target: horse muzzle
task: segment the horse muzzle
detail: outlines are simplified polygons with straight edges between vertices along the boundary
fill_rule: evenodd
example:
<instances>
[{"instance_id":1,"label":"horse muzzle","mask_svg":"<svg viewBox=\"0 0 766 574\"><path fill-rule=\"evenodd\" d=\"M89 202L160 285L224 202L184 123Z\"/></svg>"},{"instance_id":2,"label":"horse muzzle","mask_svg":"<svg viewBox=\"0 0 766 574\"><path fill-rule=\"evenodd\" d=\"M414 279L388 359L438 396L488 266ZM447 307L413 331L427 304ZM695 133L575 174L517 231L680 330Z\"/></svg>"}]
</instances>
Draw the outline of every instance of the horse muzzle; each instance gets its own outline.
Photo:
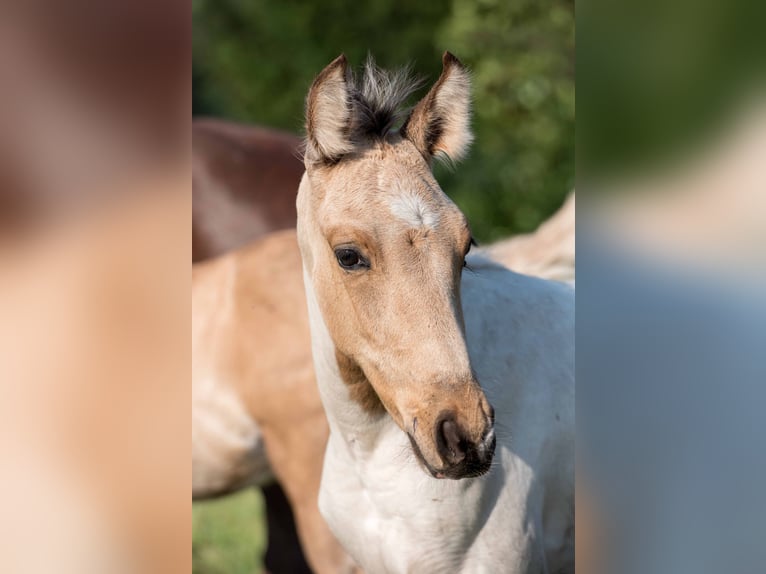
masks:
<instances>
[{"instance_id":1,"label":"horse muzzle","mask_svg":"<svg viewBox=\"0 0 766 574\"><path fill-rule=\"evenodd\" d=\"M436 465L429 463L413 436L408 434L415 454L427 471L435 478L441 479L446 478L457 480L464 478L478 477L485 474L489 471L496 447L496 439L492 413L488 418L485 428L479 440L471 440L469 433L460 424L453 412L445 412L438 417L434 430L434 442L440 463Z\"/></svg>"}]
</instances>

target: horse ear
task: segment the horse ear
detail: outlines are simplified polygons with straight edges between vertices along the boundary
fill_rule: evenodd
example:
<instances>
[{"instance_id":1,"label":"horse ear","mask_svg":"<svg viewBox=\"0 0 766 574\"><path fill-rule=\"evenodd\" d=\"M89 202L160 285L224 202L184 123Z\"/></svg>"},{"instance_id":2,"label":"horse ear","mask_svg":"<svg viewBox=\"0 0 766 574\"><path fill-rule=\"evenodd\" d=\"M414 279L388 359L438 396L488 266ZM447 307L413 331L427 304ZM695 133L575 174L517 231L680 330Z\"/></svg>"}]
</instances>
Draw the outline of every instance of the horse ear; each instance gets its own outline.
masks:
<instances>
[{"instance_id":1,"label":"horse ear","mask_svg":"<svg viewBox=\"0 0 766 574\"><path fill-rule=\"evenodd\" d=\"M471 103L469 72L455 56L449 52L445 52L442 59L443 70L439 78L429 92L414 108L401 129L402 136L410 139L427 159L445 156L454 161L464 158L473 139L470 127Z\"/></svg>"},{"instance_id":2,"label":"horse ear","mask_svg":"<svg viewBox=\"0 0 766 574\"><path fill-rule=\"evenodd\" d=\"M310 162L323 161L334 161L353 150L352 142L349 136L352 119L353 107L350 94L351 74L345 55L341 54L326 67L315 79L309 91L306 104L306 123L307 141L306 160Z\"/></svg>"}]
</instances>

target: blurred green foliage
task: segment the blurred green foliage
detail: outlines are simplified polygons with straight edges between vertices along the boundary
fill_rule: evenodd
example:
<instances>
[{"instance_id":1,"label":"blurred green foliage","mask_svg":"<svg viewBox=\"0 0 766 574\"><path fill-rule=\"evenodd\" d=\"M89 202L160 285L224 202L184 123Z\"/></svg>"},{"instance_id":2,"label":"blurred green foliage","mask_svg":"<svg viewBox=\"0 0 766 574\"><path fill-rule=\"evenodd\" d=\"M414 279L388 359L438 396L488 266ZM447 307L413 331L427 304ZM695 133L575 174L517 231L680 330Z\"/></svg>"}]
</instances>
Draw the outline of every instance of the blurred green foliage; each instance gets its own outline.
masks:
<instances>
[{"instance_id":1,"label":"blurred green foliage","mask_svg":"<svg viewBox=\"0 0 766 574\"><path fill-rule=\"evenodd\" d=\"M444 185L467 213L475 228L481 226L484 235L490 238L533 229L562 203L563 196L574 186L575 133L574 2L558 0L454 0L450 15L439 29L438 39L441 44L458 54L472 67L474 78L476 147L471 157Z\"/></svg>"},{"instance_id":2,"label":"blurred green foliage","mask_svg":"<svg viewBox=\"0 0 766 574\"><path fill-rule=\"evenodd\" d=\"M193 62L194 113L219 116L297 131L301 131L304 96L314 76L342 51L352 62L360 65L369 51L383 67L398 67L412 62L416 73L432 81L439 75L443 50L451 50L473 70L474 80L476 142L470 157L453 171L441 168L436 174L445 189L466 213L478 238L483 241L533 229L559 206L574 183L574 131L575 109L574 66L574 2L565 0L431 0L425 2L326 0L319 2L299 0L277 2L234 0L193 0Z\"/></svg>"}]
</instances>

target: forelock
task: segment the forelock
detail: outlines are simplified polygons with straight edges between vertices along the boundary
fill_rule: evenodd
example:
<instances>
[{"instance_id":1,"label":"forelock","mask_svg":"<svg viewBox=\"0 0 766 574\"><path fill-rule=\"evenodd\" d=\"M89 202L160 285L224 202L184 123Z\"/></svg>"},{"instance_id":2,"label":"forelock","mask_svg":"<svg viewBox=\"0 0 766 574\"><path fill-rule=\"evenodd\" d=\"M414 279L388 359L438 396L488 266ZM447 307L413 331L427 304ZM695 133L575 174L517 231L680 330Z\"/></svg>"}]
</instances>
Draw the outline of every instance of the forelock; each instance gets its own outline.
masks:
<instances>
[{"instance_id":1,"label":"forelock","mask_svg":"<svg viewBox=\"0 0 766 574\"><path fill-rule=\"evenodd\" d=\"M358 136L383 139L410 110L405 106L408 99L423 83L421 79L413 77L410 66L392 71L382 69L376 65L372 56L368 56L360 77L354 77L351 85L352 97L357 109L355 131Z\"/></svg>"}]
</instances>

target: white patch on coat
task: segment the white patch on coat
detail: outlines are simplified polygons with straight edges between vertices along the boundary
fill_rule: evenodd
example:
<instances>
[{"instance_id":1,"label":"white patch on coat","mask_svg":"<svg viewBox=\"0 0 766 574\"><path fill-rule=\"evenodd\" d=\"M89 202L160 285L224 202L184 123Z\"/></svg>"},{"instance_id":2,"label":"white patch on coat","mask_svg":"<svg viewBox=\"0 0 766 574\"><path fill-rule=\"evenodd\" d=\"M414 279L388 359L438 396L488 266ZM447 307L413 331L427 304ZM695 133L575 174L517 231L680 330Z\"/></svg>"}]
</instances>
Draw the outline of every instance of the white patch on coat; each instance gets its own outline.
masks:
<instances>
[{"instance_id":1,"label":"white patch on coat","mask_svg":"<svg viewBox=\"0 0 766 574\"><path fill-rule=\"evenodd\" d=\"M425 227L432 228L437 225L439 220L438 213L427 204L424 199L413 192L405 190L396 190L389 202L389 207L392 214L397 218L405 222L410 226L414 228L418 228Z\"/></svg>"}]
</instances>

